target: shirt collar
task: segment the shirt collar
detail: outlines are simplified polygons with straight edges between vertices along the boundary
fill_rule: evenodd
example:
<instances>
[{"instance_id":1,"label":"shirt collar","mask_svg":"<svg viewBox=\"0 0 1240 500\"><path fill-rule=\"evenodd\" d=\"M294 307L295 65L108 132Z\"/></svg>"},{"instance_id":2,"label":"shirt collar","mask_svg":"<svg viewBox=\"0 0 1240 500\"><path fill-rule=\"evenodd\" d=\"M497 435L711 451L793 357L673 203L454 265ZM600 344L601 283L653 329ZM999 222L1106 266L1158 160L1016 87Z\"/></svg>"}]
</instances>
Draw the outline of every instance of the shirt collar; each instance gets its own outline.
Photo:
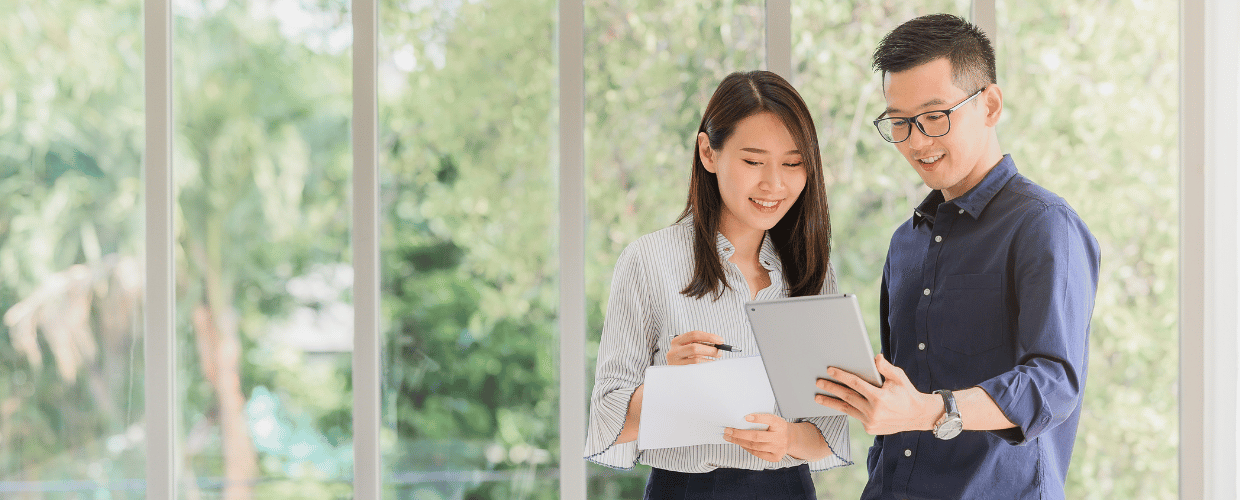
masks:
<instances>
[{"instance_id":1,"label":"shirt collar","mask_svg":"<svg viewBox=\"0 0 1240 500\"><path fill-rule=\"evenodd\" d=\"M768 231L765 234L759 250L759 262L761 266L769 271L780 271L779 267L780 259L779 254ZM735 252L734 246L722 233L716 232L716 248L721 261L727 261ZM691 234L694 230L694 220L691 214L685 217L678 223L687 227Z\"/></svg>"},{"instance_id":2,"label":"shirt collar","mask_svg":"<svg viewBox=\"0 0 1240 500\"><path fill-rule=\"evenodd\" d=\"M761 266L769 271L777 270L776 265L779 261L779 256L768 231L764 235L763 240L759 249L759 262ZM735 254L735 249L731 242L721 233L717 231L716 236L717 251L721 260L726 261Z\"/></svg>"},{"instance_id":3,"label":"shirt collar","mask_svg":"<svg viewBox=\"0 0 1240 500\"><path fill-rule=\"evenodd\" d=\"M763 236L763 243L758 249L758 264L767 270L780 270L779 252L775 247L775 242L771 240L771 234L769 230ZM719 261L727 262L737 250L723 233L714 232L714 250L719 253ZM692 235L694 230L692 213L676 223L685 226Z\"/></svg>"},{"instance_id":4,"label":"shirt collar","mask_svg":"<svg viewBox=\"0 0 1240 500\"><path fill-rule=\"evenodd\" d=\"M1010 155L1005 154L999 163L975 186L963 195L950 201L963 213L967 213L975 219L979 217L989 203L1017 172L1016 166ZM914 209L913 222L915 226L925 221L932 225L937 214L939 206L945 202L941 190L933 190L923 201L919 206Z\"/></svg>"}]
</instances>

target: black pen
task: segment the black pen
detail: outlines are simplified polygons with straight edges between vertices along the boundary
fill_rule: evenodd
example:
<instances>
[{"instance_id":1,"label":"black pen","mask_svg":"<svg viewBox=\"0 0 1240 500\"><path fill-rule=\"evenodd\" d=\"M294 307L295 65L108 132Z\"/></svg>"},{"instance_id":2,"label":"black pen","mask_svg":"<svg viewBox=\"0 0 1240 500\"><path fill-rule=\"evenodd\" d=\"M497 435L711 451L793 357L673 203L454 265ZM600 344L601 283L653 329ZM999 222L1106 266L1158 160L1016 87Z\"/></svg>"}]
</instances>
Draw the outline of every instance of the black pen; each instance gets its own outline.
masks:
<instances>
[{"instance_id":1,"label":"black pen","mask_svg":"<svg viewBox=\"0 0 1240 500\"><path fill-rule=\"evenodd\" d=\"M733 347L733 346L726 344L713 344L706 342L699 342L705 345L713 346L722 351L733 352L742 352L741 350Z\"/></svg>"}]
</instances>

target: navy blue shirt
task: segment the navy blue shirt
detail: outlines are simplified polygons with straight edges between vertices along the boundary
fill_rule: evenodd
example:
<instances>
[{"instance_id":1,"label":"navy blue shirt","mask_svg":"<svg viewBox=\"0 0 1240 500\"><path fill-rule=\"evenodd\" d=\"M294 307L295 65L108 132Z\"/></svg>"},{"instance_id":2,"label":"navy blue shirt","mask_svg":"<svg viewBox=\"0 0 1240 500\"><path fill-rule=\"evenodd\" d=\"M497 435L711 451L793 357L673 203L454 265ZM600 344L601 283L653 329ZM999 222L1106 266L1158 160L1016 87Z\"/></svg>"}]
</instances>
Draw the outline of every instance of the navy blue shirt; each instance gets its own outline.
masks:
<instances>
[{"instance_id":1,"label":"navy blue shirt","mask_svg":"<svg viewBox=\"0 0 1240 500\"><path fill-rule=\"evenodd\" d=\"M959 198L945 202L941 191L933 191L892 236L883 276L881 295L881 346L885 357L904 370L920 392L982 388L1016 427L999 431L965 431L952 440L939 440L926 430L877 436L866 460L870 476L863 499L957 499L964 498L1061 499L1078 423L1087 368L1089 326L1097 287L1100 257L1098 243L1073 209L1061 198L1020 175L1007 154L978 185Z\"/></svg>"}]
</instances>

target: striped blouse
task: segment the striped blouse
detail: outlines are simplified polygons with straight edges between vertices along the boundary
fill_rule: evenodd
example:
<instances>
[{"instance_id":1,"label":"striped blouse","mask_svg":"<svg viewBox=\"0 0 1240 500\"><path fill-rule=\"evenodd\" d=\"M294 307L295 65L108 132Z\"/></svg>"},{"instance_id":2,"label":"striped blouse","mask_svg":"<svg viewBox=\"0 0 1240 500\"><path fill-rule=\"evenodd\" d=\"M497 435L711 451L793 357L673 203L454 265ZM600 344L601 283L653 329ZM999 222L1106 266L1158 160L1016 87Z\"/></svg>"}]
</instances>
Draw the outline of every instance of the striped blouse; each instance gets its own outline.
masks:
<instances>
[{"instance_id":1,"label":"striped blouse","mask_svg":"<svg viewBox=\"0 0 1240 500\"><path fill-rule=\"evenodd\" d=\"M750 296L747 283L738 267L727 260L735 253L730 243L722 234L717 234L717 248L730 287L715 301L712 293L698 300L681 294L693 271L693 226L691 216L674 225L641 237L624 250L617 261L598 354L595 385L592 394L585 458L611 468L630 469L638 462L661 469L690 473L708 472L720 467L755 470L783 468L808 463L787 455L777 464L760 459L734 444L703 445L638 451L637 441L615 444L626 420L628 404L635 389L643 383L645 370L649 365L667 365L666 353L674 336L696 329L713 333L743 352L720 352L721 359L755 355L758 351L744 307ZM819 429L834 454L809 464L813 472L852 464L846 416L806 418ZM788 295L779 256L768 234L763 240L758 260L769 273L772 285L757 292L756 301L782 298ZM830 268L821 293L837 293L834 272Z\"/></svg>"}]
</instances>

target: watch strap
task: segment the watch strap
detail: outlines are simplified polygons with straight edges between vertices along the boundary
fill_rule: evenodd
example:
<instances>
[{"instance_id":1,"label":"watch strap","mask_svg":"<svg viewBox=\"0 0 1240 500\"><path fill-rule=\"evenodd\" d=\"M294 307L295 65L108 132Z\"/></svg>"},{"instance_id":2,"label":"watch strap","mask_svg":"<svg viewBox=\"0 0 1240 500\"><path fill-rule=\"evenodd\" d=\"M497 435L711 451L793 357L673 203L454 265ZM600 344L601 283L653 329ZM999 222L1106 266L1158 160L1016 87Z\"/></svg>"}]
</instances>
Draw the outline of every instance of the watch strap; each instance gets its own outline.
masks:
<instances>
[{"instance_id":1,"label":"watch strap","mask_svg":"<svg viewBox=\"0 0 1240 500\"><path fill-rule=\"evenodd\" d=\"M959 410L953 393L949 390L937 390L933 393L940 395L944 402L944 412L945 416L959 416Z\"/></svg>"}]
</instances>

